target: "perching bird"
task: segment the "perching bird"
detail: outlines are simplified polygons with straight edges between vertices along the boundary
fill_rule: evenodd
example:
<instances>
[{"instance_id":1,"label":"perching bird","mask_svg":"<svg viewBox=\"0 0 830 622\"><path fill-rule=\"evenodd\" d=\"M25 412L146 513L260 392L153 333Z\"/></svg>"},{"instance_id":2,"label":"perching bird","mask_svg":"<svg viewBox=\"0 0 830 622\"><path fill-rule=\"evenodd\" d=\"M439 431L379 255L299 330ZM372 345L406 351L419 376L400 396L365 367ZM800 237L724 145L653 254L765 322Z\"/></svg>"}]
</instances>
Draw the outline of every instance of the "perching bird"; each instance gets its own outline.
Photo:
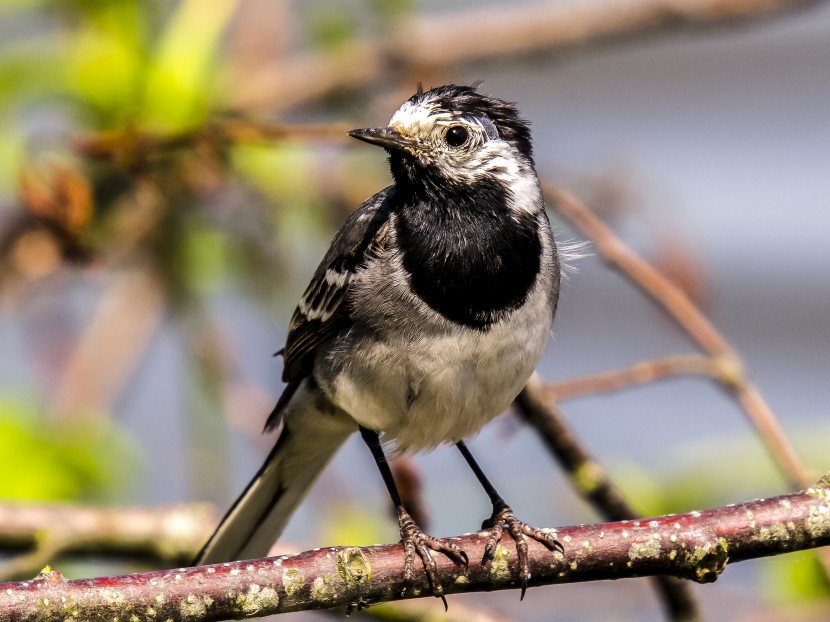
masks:
<instances>
[{"instance_id":1,"label":"perching bird","mask_svg":"<svg viewBox=\"0 0 830 622\"><path fill-rule=\"evenodd\" d=\"M463 442L509 406L532 374L550 334L560 286L560 264L534 166L529 128L514 104L477 93L477 86L448 85L423 92L421 86L393 115L387 128L352 130L348 135L386 149L394 183L364 202L340 228L294 312L283 354L286 387L266 425L267 431L282 426L281 434L260 471L231 508L196 560L199 565L265 556L315 479L349 435L358 430L375 458L398 514L408 578L412 578L414 553L421 557L434 595L444 597L430 549L444 553L458 563L467 563L466 555L454 544L425 535L404 509L380 443L388 444L397 455L455 443L494 503L485 558L492 558L505 526L517 543L523 595L529 578L526 534L552 549L562 547L552 535L520 522L483 474Z\"/></svg>"}]
</instances>

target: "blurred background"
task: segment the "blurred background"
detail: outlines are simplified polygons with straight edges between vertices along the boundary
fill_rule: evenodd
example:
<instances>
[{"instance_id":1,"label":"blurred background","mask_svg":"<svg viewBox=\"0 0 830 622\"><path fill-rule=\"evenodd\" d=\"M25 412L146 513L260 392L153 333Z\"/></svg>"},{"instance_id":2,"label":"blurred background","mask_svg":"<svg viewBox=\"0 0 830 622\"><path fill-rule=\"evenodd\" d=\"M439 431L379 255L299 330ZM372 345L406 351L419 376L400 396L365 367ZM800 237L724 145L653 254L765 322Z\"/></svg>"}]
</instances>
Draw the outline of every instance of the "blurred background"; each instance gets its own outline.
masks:
<instances>
[{"instance_id":1,"label":"blurred background","mask_svg":"<svg viewBox=\"0 0 830 622\"><path fill-rule=\"evenodd\" d=\"M259 434L281 387L279 357L290 315L336 228L358 203L390 182L383 153L346 138L346 129L382 125L416 87L483 80L481 91L516 102L533 125L539 175L573 191L638 252L685 289L741 355L746 368L816 477L828 469L830 335L830 6L822 2L687 2L689 13L661 14L649 0L576 0L508 2L215 0L211 1L9 0L0 3L0 477L0 495L4 500L147 506L205 500L222 512L249 481L274 439ZM781 493L788 489L740 408L710 378L682 376L667 381L561 403L571 425L643 515L684 511ZM544 380L563 380L696 349L650 301L604 266L590 248L563 290L554 336L538 371ZM325 473L284 535L294 548L396 541L399 535L369 452L354 438ZM715 585L692 587L711 620L830 620L827 582L811 552L730 566ZM521 519L540 526L599 520L571 489L533 431L509 414L493 422L470 446ZM531 589L521 606L516 592L450 597L450 604L481 606L512 620L663 620L660 604L646 581L624 581ZM444 448L415 458L434 536L476 530L490 507L457 451ZM101 559L66 559L58 567L69 578L139 570L152 566ZM581 240L551 209L560 240Z\"/></svg>"}]
</instances>

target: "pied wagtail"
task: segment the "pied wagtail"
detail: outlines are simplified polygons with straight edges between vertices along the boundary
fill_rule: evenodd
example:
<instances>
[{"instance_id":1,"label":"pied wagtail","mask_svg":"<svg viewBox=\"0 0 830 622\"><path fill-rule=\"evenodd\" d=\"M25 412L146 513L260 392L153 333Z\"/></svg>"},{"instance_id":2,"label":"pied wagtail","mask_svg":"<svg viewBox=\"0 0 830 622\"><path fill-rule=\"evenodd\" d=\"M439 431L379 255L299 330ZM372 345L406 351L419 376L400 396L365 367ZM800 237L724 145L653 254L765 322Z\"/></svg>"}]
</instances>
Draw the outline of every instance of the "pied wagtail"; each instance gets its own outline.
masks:
<instances>
[{"instance_id":1,"label":"pied wagtail","mask_svg":"<svg viewBox=\"0 0 830 622\"><path fill-rule=\"evenodd\" d=\"M346 438L358 429L375 458L396 509L406 556L406 576L412 579L414 554L421 558L434 595L444 597L430 548L466 565L467 555L455 544L430 537L421 531L403 507L382 447L384 441L395 455L455 443L492 500L493 514L485 524L490 530L484 559L492 558L505 527L516 542L523 597L529 578L526 535L553 549L562 547L552 535L519 521L478 467L464 442L510 405L532 373L550 334L560 286L560 264L534 166L529 128L514 104L480 94L475 86L449 85L426 91L419 90L394 113L387 128L352 130L348 135L386 149L394 183L364 202L339 229L294 312L283 354L286 387L266 425L267 430L283 427L268 458L200 553L195 563L207 564L265 556L313 482Z\"/></svg>"}]
</instances>

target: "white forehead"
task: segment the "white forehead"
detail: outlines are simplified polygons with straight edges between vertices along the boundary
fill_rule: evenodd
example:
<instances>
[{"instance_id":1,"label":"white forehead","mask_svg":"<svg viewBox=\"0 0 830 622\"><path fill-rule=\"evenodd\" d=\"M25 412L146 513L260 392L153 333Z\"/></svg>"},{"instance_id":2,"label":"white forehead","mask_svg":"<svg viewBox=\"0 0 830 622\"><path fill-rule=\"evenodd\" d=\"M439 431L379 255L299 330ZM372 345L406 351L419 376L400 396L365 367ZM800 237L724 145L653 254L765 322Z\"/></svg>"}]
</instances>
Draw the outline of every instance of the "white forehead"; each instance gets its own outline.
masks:
<instances>
[{"instance_id":1,"label":"white forehead","mask_svg":"<svg viewBox=\"0 0 830 622\"><path fill-rule=\"evenodd\" d=\"M410 134L428 133L438 121L450 121L455 117L451 113L440 109L437 103L428 100L415 103L407 101L393 115L390 120L389 125L399 131Z\"/></svg>"}]
</instances>

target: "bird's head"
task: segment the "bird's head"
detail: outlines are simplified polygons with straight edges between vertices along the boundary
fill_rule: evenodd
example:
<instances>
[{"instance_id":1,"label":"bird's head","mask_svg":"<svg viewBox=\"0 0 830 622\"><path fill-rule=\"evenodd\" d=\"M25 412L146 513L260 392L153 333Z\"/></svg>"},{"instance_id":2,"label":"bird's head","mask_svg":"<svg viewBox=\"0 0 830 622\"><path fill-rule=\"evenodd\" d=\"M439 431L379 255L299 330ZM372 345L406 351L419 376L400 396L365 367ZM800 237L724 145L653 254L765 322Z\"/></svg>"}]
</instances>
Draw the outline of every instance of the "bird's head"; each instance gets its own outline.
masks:
<instances>
[{"instance_id":1,"label":"bird's head","mask_svg":"<svg viewBox=\"0 0 830 622\"><path fill-rule=\"evenodd\" d=\"M424 92L419 84L418 91L394 113L387 128L359 129L349 132L350 136L383 147L389 154L392 173L398 185L470 186L487 179L495 179L509 186L516 178L534 170L529 124L521 118L515 104L478 93L477 85L469 86L447 85Z\"/></svg>"}]
</instances>

